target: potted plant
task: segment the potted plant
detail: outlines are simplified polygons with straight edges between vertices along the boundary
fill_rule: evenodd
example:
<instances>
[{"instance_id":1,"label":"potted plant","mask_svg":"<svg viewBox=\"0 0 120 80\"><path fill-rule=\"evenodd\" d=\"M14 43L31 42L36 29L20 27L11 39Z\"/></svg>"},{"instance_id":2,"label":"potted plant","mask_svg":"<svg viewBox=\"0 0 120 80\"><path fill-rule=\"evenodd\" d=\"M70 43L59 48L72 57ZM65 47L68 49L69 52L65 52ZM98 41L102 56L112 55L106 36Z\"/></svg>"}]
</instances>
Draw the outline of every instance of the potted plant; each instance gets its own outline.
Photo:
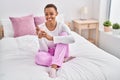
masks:
<instances>
[{"instance_id":1,"label":"potted plant","mask_svg":"<svg viewBox=\"0 0 120 80\"><path fill-rule=\"evenodd\" d=\"M111 31L110 30L111 24L112 26L111 21L107 20L103 23L104 27L104 31L107 32Z\"/></svg>"},{"instance_id":2,"label":"potted plant","mask_svg":"<svg viewBox=\"0 0 120 80\"><path fill-rule=\"evenodd\" d=\"M114 34L119 35L120 33L120 24L116 23L115 22L112 26L113 31L112 29L113 33Z\"/></svg>"}]
</instances>

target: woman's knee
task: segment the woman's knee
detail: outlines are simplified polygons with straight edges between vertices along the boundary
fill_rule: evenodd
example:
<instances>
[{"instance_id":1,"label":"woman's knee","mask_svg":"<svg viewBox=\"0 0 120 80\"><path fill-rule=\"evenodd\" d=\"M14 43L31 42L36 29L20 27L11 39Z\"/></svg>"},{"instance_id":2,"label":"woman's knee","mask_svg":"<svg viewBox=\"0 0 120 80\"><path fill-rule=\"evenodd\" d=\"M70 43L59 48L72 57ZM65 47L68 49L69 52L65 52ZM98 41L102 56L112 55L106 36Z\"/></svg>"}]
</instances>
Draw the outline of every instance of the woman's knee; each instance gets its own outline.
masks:
<instances>
[{"instance_id":1,"label":"woman's knee","mask_svg":"<svg viewBox=\"0 0 120 80\"><path fill-rule=\"evenodd\" d=\"M64 36L68 35L67 32L62 32L58 35L63 36Z\"/></svg>"},{"instance_id":2,"label":"woman's knee","mask_svg":"<svg viewBox=\"0 0 120 80\"><path fill-rule=\"evenodd\" d=\"M47 66L51 65L52 57L49 53L45 52L38 52L35 57L35 63L41 65Z\"/></svg>"}]
</instances>

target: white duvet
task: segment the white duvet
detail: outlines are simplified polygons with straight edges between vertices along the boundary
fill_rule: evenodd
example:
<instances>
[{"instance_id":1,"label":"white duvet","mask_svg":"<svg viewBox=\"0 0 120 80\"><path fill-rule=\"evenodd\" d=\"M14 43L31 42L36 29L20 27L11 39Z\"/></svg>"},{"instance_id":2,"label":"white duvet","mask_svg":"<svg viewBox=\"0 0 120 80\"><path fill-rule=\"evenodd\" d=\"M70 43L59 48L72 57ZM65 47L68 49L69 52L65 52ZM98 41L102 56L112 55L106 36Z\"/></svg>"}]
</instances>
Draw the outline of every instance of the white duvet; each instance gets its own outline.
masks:
<instances>
[{"instance_id":1,"label":"white duvet","mask_svg":"<svg viewBox=\"0 0 120 80\"><path fill-rule=\"evenodd\" d=\"M62 67L59 69L57 73L58 77L56 78L50 78L48 74L48 67L45 67L37 65L34 62L34 57L39 47L37 36L31 36L29 35L16 38L4 38L1 40L0 41L0 80L120 80L120 60L117 58L102 50L95 46L91 43L86 40L82 37L73 32L71 33L74 35L76 42L72 44L70 44L70 55L76 56L76 58L72 59L72 60L65 63L63 63Z\"/></svg>"}]
</instances>

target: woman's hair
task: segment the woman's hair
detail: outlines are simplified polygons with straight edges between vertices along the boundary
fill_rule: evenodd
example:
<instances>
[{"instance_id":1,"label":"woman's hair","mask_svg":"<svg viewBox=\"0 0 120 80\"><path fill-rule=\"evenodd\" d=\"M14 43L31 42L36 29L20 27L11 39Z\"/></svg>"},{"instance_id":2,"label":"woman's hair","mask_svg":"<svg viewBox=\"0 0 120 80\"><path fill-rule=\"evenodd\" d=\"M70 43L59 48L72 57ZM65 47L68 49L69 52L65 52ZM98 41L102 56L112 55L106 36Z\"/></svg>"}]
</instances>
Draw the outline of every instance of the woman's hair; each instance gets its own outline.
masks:
<instances>
[{"instance_id":1,"label":"woman's hair","mask_svg":"<svg viewBox=\"0 0 120 80\"><path fill-rule=\"evenodd\" d=\"M50 8L50 7L54 8L57 13L57 7L53 4L47 4L44 9L44 12L46 8Z\"/></svg>"}]
</instances>

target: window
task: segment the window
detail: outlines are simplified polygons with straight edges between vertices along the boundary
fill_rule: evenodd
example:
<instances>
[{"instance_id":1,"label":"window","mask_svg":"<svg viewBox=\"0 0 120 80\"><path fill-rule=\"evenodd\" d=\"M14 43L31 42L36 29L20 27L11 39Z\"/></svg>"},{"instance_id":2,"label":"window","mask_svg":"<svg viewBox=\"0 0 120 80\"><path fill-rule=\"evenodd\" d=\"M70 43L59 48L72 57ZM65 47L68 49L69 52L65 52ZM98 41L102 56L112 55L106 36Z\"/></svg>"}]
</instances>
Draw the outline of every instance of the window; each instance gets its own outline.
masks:
<instances>
[{"instance_id":1,"label":"window","mask_svg":"<svg viewBox=\"0 0 120 80\"><path fill-rule=\"evenodd\" d=\"M120 23L120 8L119 10L120 6L120 3L119 5L120 1L120 0L108 0L110 1L109 14L109 19L113 22L111 23L116 23L116 22Z\"/></svg>"}]
</instances>

